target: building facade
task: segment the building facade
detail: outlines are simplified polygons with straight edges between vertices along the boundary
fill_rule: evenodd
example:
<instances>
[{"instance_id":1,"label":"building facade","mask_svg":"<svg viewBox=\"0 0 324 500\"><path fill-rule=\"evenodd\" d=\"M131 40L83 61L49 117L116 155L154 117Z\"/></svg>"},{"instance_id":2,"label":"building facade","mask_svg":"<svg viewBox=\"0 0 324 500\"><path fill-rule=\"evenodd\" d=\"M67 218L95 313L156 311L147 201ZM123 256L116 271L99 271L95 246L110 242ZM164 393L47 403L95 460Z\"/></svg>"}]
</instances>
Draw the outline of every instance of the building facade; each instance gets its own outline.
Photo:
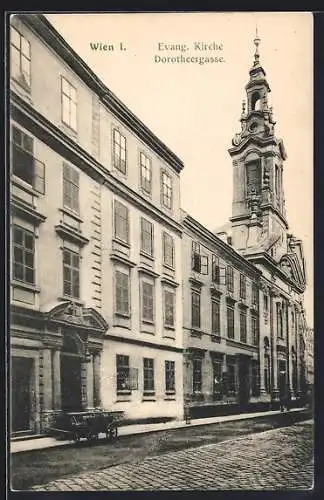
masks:
<instances>
[{"instance_id":1,"label":"building facade","mask_svg":"<svg viewBox=\"0 0 324 500\"><path fill-rule=\"evenodd\" d=\"M258 43L241 118L242 131L236 134L229 152L233 160L234 197L232 218L228 231L212 233L180 208L180 178L183 164L96 76L41 14L19 14L12 17L10 40L10 180L11 320L10 324L11 422L13 435L47 432L59 412L98 408L124 411L127 419L164 418L183 419L185 409L198 416L276 402L284 390L295 400L303 393L306 378L305 337L306 326L302 297L306 282L302 242L288 232L283 191L282 170L286 155L282 140L275 137L273 113L266 102L270 88L259 60Z\"/></svg>"},{"instance_id":2,"label":"building facade","mask_svg":"<svg viewBox=\"0 0 324 500\"><path fill-rule=\"evenodd\" d=\"M125 411L126 418L158 417L181 418L183 413L182 356L181 238L179 185L183 163L105 87L42 15L13 15L11 30L11 118L10 122L11 238L11 416L13 433L45 432L61 410L77 410L101 407Z\"/></svg>"}]
</instances>

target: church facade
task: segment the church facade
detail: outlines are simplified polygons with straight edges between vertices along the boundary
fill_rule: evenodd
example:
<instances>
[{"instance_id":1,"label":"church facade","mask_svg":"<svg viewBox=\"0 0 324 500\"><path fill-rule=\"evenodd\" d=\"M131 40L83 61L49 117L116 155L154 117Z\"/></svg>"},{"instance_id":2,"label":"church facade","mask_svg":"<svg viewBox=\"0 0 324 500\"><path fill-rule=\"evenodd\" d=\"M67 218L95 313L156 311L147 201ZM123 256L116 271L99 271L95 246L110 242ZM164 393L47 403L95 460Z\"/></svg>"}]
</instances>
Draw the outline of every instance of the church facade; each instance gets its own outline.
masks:
<instances>
[{"instance_id":1,"label":"church facade","mask_svg":"<svg viewBox=\"0 0 324 500\"><path fill-rule=\"evenodd\" d=\"M270 403L274 406L283 395L297 401L305 389L305 340L306 326L303 299L306 283L306 273L302 242L290 233L286 216L283 180L284 162L287 156L282 139L276 138L273 111L268 105L269 85L259 59L259 39L255 38L256 48L253 65L249 72L249 80L245 88L246 96L240 119L242 131L234 136L229 152L233 166L233 192L232 215L228 228L213 235L188 215L184 216L183 252L184 300L185 391L187 407L192 415L216 414L224 410L224 406L239 410L253 403Z\"/></svg>"}]
</instances>

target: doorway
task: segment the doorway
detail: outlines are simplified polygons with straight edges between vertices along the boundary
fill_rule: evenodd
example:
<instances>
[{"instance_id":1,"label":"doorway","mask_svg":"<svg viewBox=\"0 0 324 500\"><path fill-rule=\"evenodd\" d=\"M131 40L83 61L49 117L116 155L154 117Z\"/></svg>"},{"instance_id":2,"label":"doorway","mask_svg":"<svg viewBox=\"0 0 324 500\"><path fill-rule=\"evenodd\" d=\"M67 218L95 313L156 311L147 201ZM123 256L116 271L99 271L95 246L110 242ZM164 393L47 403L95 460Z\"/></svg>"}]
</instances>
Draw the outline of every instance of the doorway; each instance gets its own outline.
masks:
<instances>
[{"instance_id":1,"label":"doorway","mask_svg":"<svg viewBox=\"0 0 324 500\"><path fill-rule=\"evenodd\" d=\"M11 374L11 418L12 432L32 431L32 402L33 390L32 392L33 359L25 357L12 357Z\"/></svg>"},{"instance_id":2,"label":"doorway","mask_svg":"<svg viewBox=\"0 0 324 500\"><path fill-rule=\"evenodd\" d=\"M250 393L250 362L249 358L241 357L239 363L239 403L242 408L247 405L249 401Z\"/></svg>"},{"instance_id":3,"label":"doorway","mask_svg":"<svg viewBox=\"0 0 324 500\"><path fill-rule=\"evenodd\" d=\"M60 367L61 375L61 407L63 411L78 411L82 409L82 388L81 365L82 357L77 343L73 337L69 335L65 335L61 357Z\"/></svg>"}]
</instances>

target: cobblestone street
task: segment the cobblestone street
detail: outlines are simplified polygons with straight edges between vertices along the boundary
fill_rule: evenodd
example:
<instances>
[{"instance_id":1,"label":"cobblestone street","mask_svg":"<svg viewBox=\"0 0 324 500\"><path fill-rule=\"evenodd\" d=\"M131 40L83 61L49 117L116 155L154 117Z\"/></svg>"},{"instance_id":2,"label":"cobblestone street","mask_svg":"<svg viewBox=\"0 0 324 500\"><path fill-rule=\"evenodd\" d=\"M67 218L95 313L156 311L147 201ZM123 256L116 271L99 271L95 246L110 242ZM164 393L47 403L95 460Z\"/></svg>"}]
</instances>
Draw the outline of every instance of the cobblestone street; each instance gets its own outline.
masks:
<instances>
[{"instance_id":1,"label":"cobblestone street","mask_svg":"<svg viewBox=\"0 0 324 500\"><path fill-rule=\"evenodd\" d=\"M60 491L129 490L190 490L201 489L205 490L226 489L230 490L239 489L252 490L308 489L312 487L313 479L313 422L310 420L287 427L263 432L216 444L205 445L198 448L166 453L157 457L149 457L134 463L115 466L91 473L87 473L53 481L47 484L30 488L34 490Z\"/></svg>"}]
</instances>

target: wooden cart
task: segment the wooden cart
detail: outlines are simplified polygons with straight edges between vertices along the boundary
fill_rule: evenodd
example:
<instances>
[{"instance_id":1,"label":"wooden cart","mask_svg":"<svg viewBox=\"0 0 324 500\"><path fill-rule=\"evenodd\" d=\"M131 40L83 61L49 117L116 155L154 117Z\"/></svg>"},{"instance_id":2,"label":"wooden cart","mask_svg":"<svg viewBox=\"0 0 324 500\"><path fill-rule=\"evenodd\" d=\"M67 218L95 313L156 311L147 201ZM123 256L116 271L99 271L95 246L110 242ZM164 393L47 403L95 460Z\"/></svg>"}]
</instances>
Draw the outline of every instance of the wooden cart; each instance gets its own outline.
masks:
<instances>
[{"instance_id":1,"label":"wooden cart","mask_svg":"<svg viewBox=\"0 0 324 500\"><path fill-rule=\"evenodd\" d=\"M58 438L72 439L76 442L80 441L81 438L85 438L88 440L95 440L99 438L99 434L103 433L111 440L116 439L118 435L118 426L123 416L124 412L116 411L95 410L91 411L68 412L60 414L57 418L55 423L51 430Z\"/></svg>"}]
</instances>

